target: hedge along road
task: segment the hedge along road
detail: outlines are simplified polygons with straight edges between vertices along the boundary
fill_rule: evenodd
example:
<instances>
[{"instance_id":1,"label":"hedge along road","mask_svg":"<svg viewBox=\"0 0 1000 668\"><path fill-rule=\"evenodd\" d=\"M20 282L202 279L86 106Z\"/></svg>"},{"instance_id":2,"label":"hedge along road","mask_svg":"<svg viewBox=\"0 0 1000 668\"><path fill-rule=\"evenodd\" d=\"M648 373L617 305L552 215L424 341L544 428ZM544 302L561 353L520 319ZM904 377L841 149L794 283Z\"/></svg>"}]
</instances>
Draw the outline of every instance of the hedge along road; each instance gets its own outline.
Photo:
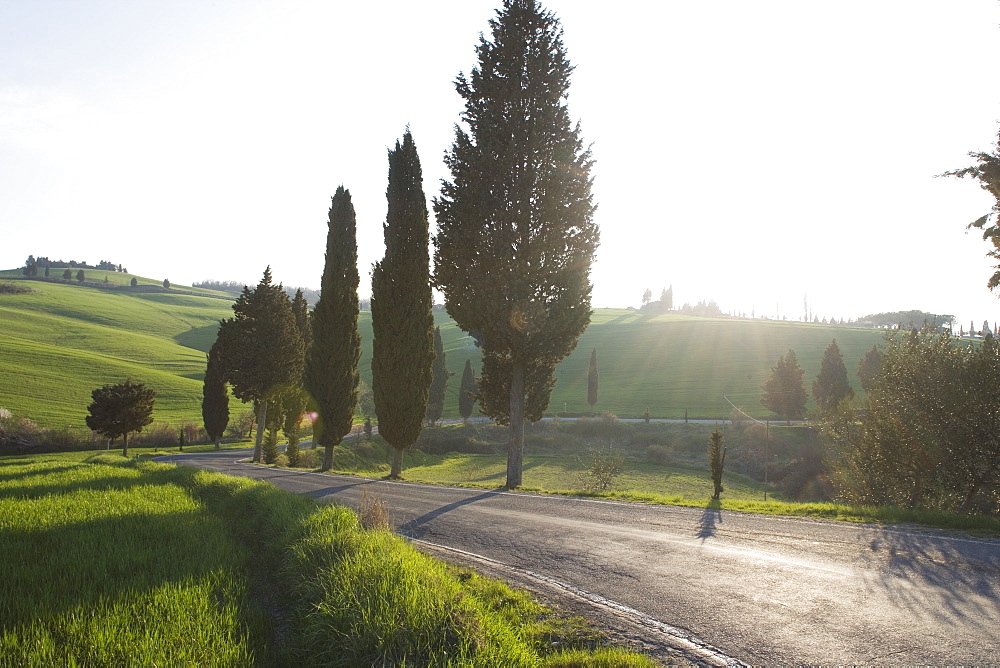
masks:
<instances>
[{"instance_id":1,"label":"hedge along road","mask_svg":"<svg viewBox=\"0 0 1000 668\"><path fill-rule=\"evenodd\" d=\"M248 450L237 450L161 457L168 461L269 481L278 487L322 501L357 507L363 490L384 500L397 533L516 581L533 580L585 600L607 620L617 616L636 640L653 649L670 645L697 663L801 664L996 664L1000 651L1000 541L947 536L882 527L763 516L719 510L646 505L457 488L274 469L247 464Z\"/></svg>"}]
</instances>

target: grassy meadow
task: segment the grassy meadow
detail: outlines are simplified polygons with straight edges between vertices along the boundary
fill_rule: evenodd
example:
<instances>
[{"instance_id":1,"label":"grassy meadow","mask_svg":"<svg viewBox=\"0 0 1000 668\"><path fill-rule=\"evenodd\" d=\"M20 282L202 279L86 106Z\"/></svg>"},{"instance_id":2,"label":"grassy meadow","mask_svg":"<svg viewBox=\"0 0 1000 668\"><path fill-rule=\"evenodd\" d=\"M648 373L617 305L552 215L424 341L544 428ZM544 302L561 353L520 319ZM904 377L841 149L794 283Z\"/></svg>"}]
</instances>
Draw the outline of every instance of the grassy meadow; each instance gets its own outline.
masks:
<instances>
[{"instance_id":1,"label":"grassy meadow","mask_svg":"<svg viewBox=\"0 0 1000 668\"><path fill-rule=\"evenodd\" d=\"M321 505L262 483L193 469L105 455L64 454L0 458L0 556L7 570L0 582L0 666L119 665L275 666L288 665L652 666L646 658L601 644L601 635L575 618L566 618L501 583L435 561L378 526L368 528L351 509Z\"/></svg>"},{"instance_id":2,"label":"grassy meadow","mask_svg":"<svg viewBox=\"0 0 1000 668\"><path fill-rule=\"evenodd\" d=\"M139 279L151 292L101 289L105 272L89 271L93 285L23 279L16 271L0 272L0 280L33 289L27 294L0 294L0 405L45 427L58 428L68 425L82 429L91 390L104 384L121 382L128 376L158 391L154 421L175 423L200 422L201 383L207 351L215 338L219 319L231 316L232 295L178 285L164 291L156 280ZM861 392L854 372L863 354L883 338L879 331L814 324L757 320L711 319L677 315L652 315L629 309L597 309L576 350L560 364L548 412L575 414L610 411L621 416L639 417L647 407L655 418L725 418L732 412L725 397L759 419L770 415L759 403L759 389L779 357L790 348L796 351L808 392L827 346L836 337L856 391ZM481 352L442 310L436 310L435 321L441 328L449 370L455 374L448 384L444 417L457 417L458 385L467 358L478 372ZM361 377L371 383L371 313L362 311L358 322L362 338ZM589 355L596 347L600 374L599 401L592 409L586 402ZM127 286L133 275L107 272L108 282Z\"/></svg>"}]
</instances>

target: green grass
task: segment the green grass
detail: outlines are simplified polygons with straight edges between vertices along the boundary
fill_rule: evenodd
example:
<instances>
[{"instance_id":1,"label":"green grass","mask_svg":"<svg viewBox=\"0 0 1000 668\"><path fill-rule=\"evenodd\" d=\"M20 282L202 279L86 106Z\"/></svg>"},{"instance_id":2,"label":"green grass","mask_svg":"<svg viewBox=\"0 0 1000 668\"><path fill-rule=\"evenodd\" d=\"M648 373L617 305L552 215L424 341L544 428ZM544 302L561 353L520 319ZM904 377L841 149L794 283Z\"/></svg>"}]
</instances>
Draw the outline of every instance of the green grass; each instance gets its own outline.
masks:
<instances>
[{"instance_id":1,"label":"green grass","mask_svg":"<svg viewBox=\"0 0 1000 668\"><path fill-rule=\"evenodd\" d=\"M28 294L0 295L0 379L0 405L45 427L83 426L91 390L104 384L120 382L129 376L154 387L159 392L154 417L157 422L200 422L201 381L204 370L204 354L214 341L219 319L232 316L230 294L176 285L170 291L136 292L25 279L16 271L0 272L0 279L34 289ZM588 413L587 378L590 350L597 348L600 374L599 400L593 412L610 411L623 416L640 416L647 407L654 417L728 418L731 409L724 395L757 417L769 415L759 404L759 390L779 356L794 348L803 369L807 389L819 370L823 352L834 337L839 341L852 382L859 358L881 339L881 332L801 323L698 318L675 315L649 315L626 309L598 309L575 351L556 368L557 381L548 412ZM482 353L442 310L436 310L435 321L441 328L449 370L455 373L447 388L444 417L457 417L458 385L467 358L478 372ZM358 323L362 338L361 377L371 384L371 313L362 312ZM101 284L106 272L109 282L127 285L133 275L91 270L87 279ZM156 287L163 281L139 277L140 284Z\"/></svg>"},{"instance_id":2,"label":"green grass","mask_svg":"<svg viewBox=\"0 0 1000 668\"><path fill-rule=\"evenodd\" d=\"M577 619L564 617L501 583L437 562L384 530L363 530L355 513L343 507L323 506L263 483L188 468L102 455L71 454L0 458L0 554L6 573L0 581L0 666L101 665L204 665L208 666L289 665L649 666L643 657L602 646L600 634Z\"/></svg>"}]
</instances>

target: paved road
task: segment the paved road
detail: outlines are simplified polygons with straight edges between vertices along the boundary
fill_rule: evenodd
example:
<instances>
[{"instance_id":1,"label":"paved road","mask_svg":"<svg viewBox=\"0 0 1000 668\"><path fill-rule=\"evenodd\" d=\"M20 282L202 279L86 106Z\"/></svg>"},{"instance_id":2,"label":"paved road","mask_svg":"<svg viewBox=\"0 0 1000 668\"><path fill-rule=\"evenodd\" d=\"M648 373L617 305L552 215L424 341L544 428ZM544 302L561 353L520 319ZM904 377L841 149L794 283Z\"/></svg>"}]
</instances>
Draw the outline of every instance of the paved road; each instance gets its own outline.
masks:
<instances>
[{"instance_id":1,"label":"paved road","mask_svg":"<svg viewBox=\"0 0 1000 668\"><path fill-rule=\"evenodd\" d=\"M600 605L622 604L627 613L644 616L650 635L663 634L673 642L708 647L706 663L729 658L751 664L1000 664L1000 542L863 526L759 516L724 511L643 505L460 489L268 469L237 463L247 451L227 451L169 458L205 468L267 480L280 487L324 501L356 505L363 489L386 500L398 533L483 558L496 570L554 579L581 595L596 594Z\"/></svg>"}]
</instances>

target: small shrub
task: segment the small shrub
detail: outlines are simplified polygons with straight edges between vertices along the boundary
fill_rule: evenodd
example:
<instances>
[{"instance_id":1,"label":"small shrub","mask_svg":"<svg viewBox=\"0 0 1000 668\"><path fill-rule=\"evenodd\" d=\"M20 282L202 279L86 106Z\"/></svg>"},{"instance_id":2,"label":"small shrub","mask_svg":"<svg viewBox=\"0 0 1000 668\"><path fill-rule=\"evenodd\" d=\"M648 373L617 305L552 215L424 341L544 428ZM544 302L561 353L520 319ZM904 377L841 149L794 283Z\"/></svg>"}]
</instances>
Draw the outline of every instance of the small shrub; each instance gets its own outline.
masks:
<instances>
[{"instance_id":1,"label":"small shrub","mask_svg":"<svg viewBox=\"0 0 1000 668\"><path fill-rule=\"evenodd\" d=\"M670 453L667 447L660 445L649 445L646 450L646 456L648 460L656 464L665 465L670 462Z\"/></svg>"},{"instance_id":2,"label":"small shrub","mask_svg":"<svg viewBox=\"0 0 1000 668\"><path fill-rule=\"evenodd\" d=\"M289 457L284 453L279 453L275 458L274 464L278 467L283 468L289 467L290 463Z\"/></svg>"},{"instance_id":3,"label":"small shrub","mask_svg":"<svg viewBox=\"0 0 1000 668\"><path fill-rule=\"evenodd\" d=\"M262 447L262 455L265 464L273 465L279 453L278 446L278 431L275 427L266 431Z\"/></svg>"},{"instance_id":4,"label":"small shrub","mask_svg":"<svg viewBox=\"0 0 1000 668\"><path fill-rule=\"evenodd\" d=\"M313 469L318 468L322 462L322 451L313 447L312 449L300 449L299 452L297 468Z\"/></svg>"},{"instance_id":5,"label":"small shrub","mask_svg":"<svg viewBox=\"0 0 1000 668\"><path fill-rule=\"evenodd\" d=\"M607 491L612 485L616 477L621 474L624 468L624 455L614 450L613 445L609 444L599 449L591 449L584 478L584 483L587 488L600 492Z\"/></svg>"}]
</instances>

